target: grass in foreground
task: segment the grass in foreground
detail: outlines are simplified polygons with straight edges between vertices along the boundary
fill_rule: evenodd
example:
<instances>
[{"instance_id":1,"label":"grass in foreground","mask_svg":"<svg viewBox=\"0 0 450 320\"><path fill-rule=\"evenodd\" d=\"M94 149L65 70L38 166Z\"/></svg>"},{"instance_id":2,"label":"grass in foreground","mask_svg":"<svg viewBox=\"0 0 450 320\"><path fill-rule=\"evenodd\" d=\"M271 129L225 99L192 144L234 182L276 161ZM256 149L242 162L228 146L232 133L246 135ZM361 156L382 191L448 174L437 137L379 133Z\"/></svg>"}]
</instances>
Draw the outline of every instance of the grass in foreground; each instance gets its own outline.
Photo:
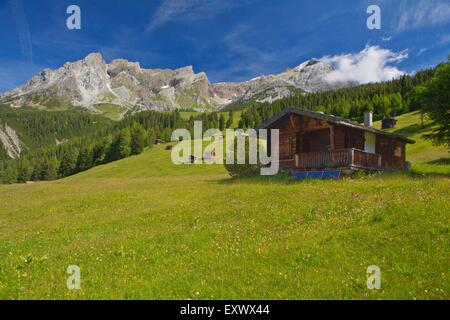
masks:
<instances>
[{"instance_id":1,"label":"grass in foreground","mask_svg":"<svg viewBox=\"0 0 450 320\"><path fill-rule=\"evenodd\" d=\"M131 299L314 299L318 298L379 299L449 299L448 261L450 208L450 179L444 175L427 176L402 174L393 174L335 181L292 182L283 177L230 180L222 166L176 166L170 163L170 152L159 146L138 156L96 168L60 181L25 185L0 186L0 299ZM82 289L77 292L66 289L66 268L73 264L81 267ZM376 264L381 268L382 289L374 292L367 289L366 267Z\"/></svg>"},{"instance_id":2,"label":"grass in foreground","mask_svg":"<svg viewBox=\"0 0 450 320\"><path fill-rule=\"evenodd\" d=\"M209 166L176 167L168 163L168 151L157 148L137 157L131 158L56 182L1 187L0 228L0 297L9 299L50 298L157 298L203 299L234 298L276 299L291 298L449 298L448 263L449 179L444 177L414 177L399 175L352 180L290 183L282 179L230 181L222 168ZM67 291L65 269L72 264L80 266L82 271L82 291ZM369 291L366 287L366 268L374 263L382 269L382 291Z\"/></svg>"}]
</instances>

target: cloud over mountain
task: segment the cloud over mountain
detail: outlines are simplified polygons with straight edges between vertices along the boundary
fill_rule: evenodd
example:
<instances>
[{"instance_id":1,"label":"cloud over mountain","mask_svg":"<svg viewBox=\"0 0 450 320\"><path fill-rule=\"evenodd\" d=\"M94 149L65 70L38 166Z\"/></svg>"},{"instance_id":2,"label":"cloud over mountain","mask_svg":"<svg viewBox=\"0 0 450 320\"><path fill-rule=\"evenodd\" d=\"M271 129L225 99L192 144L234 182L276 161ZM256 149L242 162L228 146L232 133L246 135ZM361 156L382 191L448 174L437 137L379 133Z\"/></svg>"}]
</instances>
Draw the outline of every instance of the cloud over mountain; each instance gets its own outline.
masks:
<instances>
[{"instance_id":1,"label":"cloud over mountain","mask_svg":"<svg viewBox=\"0 0 450 320\"><path fill-rule=\"evenodd\" d=\"M333 65L334 70L325 77L325 80L330 83L353 83L362 84L376 82L387 81L405 74L406 73L391 65L391 64L400 62L407 58L408 54L406 50L398 53L392 51L388 49L384 49L377 46L368 46L360 52L355 54L345 54L333 56L328 56L320 59Z\"/></svg>"}]
</instances>

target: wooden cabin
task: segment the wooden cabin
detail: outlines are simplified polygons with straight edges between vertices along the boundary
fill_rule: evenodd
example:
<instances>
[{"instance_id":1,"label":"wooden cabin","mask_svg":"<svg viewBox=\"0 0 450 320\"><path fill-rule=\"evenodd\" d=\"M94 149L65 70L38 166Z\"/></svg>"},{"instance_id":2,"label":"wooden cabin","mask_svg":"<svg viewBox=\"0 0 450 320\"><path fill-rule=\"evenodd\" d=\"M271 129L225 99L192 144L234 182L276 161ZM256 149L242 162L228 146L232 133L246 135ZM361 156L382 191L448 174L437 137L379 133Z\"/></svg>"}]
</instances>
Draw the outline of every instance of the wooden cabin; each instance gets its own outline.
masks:
<instances>
[{"instance_id":1,"label":"wooden cabin","mask_svg":"<svg viewBox=\"0 0 450 320\"><path fill-rule=\"evenodd\" d=\"M395 118L385 118L383 119L382 120L382 126L381 128L382 130L385 129L395 128L397 121Z\"/></svg>"},{"instance_id":2,"label":"wooden cabin","mask_svg":"<svg viewBox=\"0 0 450 320\"><path fill-rule=\"evenodd\" d=\"M365 118L365 125L361 125L340 117L327 115L307 110L285 109L256 129L279 129L279 154L280 168L289 171L311 171L331 169L354 170L371 170L404 169L406 156L406 144L414 141L400 136L374 129L371 122L372 114L366 113ZM270 136L269 134L268 149L270 151Z\"/></svg>"}]
</instances>

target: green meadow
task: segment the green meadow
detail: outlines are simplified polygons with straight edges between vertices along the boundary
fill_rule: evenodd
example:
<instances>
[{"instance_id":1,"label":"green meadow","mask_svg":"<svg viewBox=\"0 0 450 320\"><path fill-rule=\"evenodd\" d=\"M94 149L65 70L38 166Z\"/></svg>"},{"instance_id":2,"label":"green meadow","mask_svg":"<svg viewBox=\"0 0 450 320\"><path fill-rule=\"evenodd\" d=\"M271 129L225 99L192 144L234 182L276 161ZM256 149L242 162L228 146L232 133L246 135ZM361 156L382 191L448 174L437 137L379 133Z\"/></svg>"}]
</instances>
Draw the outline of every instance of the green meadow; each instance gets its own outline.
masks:
<instances>
[{"instance_id":1,"label":"green meadow","mask_svg":"<svg viewBox=\"0 0 450 320\"><path fill-rule=\"evenodd\" d=\"M0 186L0 299L450 299L449 263L450 181L450 165L448 149L433 146L420 136L431 129L427 123L422 129L418 113L400 116L396 132L416 139L417 143L406 148L413 169L411 173L394 172L329 181L293 181L284 176L232 180L221 165L173 165L166 146L156 146L140 155L95 168L59 181ZM67 290L68 265L78 265L81 270L81 290ZM367 289L367 267L377 265L381 270L381 290Z\"/></svg>"}]
</instances>

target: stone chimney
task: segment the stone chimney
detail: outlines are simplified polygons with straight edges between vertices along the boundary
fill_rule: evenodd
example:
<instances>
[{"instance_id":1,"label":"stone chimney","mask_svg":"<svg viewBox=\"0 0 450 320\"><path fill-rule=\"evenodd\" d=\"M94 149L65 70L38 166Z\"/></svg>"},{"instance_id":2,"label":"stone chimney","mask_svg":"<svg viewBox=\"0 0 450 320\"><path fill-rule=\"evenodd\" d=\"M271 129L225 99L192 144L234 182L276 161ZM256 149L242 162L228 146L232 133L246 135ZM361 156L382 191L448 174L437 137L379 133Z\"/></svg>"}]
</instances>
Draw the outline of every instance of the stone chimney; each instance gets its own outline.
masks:
<instances>
[{"instance_id":1,"label":"stone chimney","mask_svg":"<svg viewBox=\"0 0 450 320\"><path fill-rule=\"evenodd\" d=\"M373 123L373 113L370 111L366 111L364 114L364 126L368 127L372 127Z\"/></svg>"}]
</instances>

